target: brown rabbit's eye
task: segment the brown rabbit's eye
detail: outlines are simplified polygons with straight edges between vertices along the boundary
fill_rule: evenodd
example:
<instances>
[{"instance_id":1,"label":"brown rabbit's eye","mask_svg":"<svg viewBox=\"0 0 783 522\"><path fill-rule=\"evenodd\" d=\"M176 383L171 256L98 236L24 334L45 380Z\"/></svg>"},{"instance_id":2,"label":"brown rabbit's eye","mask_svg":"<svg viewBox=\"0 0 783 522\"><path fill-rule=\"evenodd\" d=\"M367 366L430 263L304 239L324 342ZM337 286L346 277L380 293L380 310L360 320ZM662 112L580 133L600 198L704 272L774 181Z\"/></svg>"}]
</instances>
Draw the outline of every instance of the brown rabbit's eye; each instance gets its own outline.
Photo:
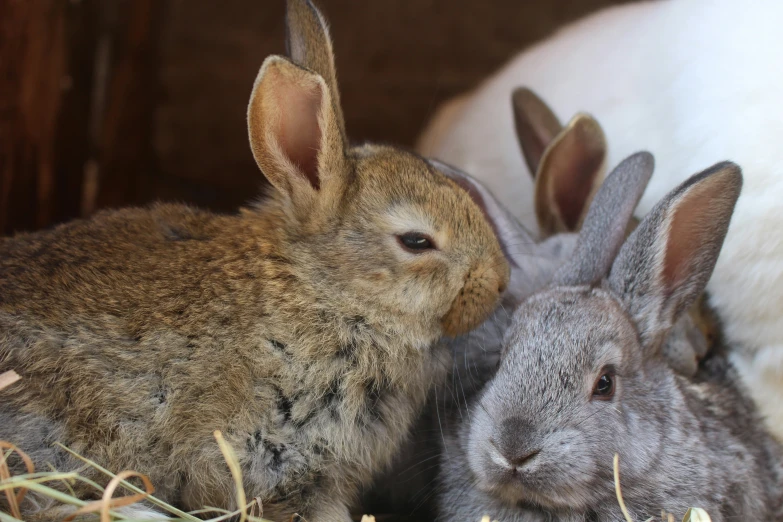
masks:
<instances>
[{"instance_id":1,"label":"brown rabbit's eye","mask_svg":"<svg viewBox=\"0 0 783 522\"><path fill-rule=\"evenodd\" d=\"M396 237L403 248L413 253L420 253L423 251L435 248L434 243L430 237L424 234L418 233L405 233Z\"/></svg>"},{"instance_id":2,"label":"brown rabbit's eye","mask_svg":"<svg viewBox=\"0 0 783 522\"><path fill-rule=\"evenodd\" d=\"M615 387L614 384L614 375L610 373L604 373L596 382L593 392L593 397L600 400L610 400L614 394Z\"/></svg>"}]
</instances>

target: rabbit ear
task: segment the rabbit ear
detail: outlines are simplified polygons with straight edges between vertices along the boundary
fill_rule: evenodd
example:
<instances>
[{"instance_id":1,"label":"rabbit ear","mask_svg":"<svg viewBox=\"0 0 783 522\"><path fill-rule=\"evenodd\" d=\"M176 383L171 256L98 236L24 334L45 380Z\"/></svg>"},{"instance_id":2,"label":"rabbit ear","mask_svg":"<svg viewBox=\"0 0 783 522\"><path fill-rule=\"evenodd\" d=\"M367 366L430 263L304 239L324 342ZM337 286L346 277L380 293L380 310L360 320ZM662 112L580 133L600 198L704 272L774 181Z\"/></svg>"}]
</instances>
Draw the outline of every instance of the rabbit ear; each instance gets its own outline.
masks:
<instances>
[{"instance_id":1,"label":"rabbit ear","mask_svg":"<svg viewBox=\"0 0 783 522\"><path fill-rule=\"evenodd\" d=\"M286 16L286 44L288 55L295 64L315 72L323 78L328 88L335 120L344 141L346 137L344 119L341 108L332 43L326 19L310 0L288 0Z\"/></svg>"},{"instance_id":2,"label":"rabbit ear","mask_svg":"<svg viewBox=\"0 0 783 522\"><path fill-rule=\"evenodd\" d=\"M512 92L512 104L517 137L530 173L534 177L538 170L540 162L546 148L562 130L562 126L555 115L542 99L530 89L525 87L519 87Z\"/></svg>"},{"instance_id":3,"label":"rabbit ear","mask_svg":"<svg viewBox=\"0 0 783 522\"><path fill-rule=\"evenodd\" d=\"M270 56L263 64L254 85L248 108L248 128L251 147L256 162L274 187L287 196L293 208L307 215L322 192L331 196L343 190L345 182L345 162L344 143L327 84L321 76L298 66L279 56Z\"/></svg>"},{"instance_id":4,"label":"rabbit ear","mask_svg":"<svg viewBox=\"0 0 783 522\"><path fill-rule=\"evenodd\" d=\"M742 184L741 169L733 163L723 162L693 176L671 192L653 208L623 246L611 270L608 280L609 285L624 301L639 330L643 346L658 350L662 340L675 322L704 290L717 261Z\"/></svg>"},{"instance_id":5,"label":"rabbit ear","mask_svg":"<svg viewBox=\"0 0 783 522\"><path fill-rule=\"evenodd\" d=\"M555 275L553 283L557 285L570 286L595 284L607 274L618 251L623 243L627 226L652 174L654 167L654 158L649 152L639 152L627 158L616 167L599 189L589 208L579 235L575 249L569 261L559 269Z\"/></svg>"},{"instance_id":6,"label":"rabbit ear","mask_svg":"<svg viewBox=\"0 0 783 522\"><path fill-rule=\"evenodd\" d=\"M505 303L514 306L550 281L553 273L573 248L575 240L574 234L558 234L541 243L503 206L486 187L466 173L436 160L429 159L430 164L466 190L482 210L497 236L511 267L511 277L504 299Z\"/></svg>"},{"instance_id":7,"label":"rabbit ear","mask_svg":"<svg viewBox=\"0 0 783 522\"><path fill-rule=\"evenodd\" d=\"M512 265L519 268L525 260L524 252L526 245L534 245L538 242L495 197L485 186L464 172L449 165L433 159L426 160L435 168L454 181L461 187L466 190L476 204L480 207L496 234L507 258Z\"/></svg>"},{"instance_id":8,"label":"rabbit ear","mask_svg":"<svg viewBox=\"0 0 783 522\"><path fill-rule=\"evenodd\" d=\"M553 139L544 152L535 179L535 209L539 226L544 236L559 232L577 230L589 207L590 200L602 180L603 167L607 151L605 136L599 124L592 116L580 113L576 115L560 133Z\"/></svg>"}]
</instances>

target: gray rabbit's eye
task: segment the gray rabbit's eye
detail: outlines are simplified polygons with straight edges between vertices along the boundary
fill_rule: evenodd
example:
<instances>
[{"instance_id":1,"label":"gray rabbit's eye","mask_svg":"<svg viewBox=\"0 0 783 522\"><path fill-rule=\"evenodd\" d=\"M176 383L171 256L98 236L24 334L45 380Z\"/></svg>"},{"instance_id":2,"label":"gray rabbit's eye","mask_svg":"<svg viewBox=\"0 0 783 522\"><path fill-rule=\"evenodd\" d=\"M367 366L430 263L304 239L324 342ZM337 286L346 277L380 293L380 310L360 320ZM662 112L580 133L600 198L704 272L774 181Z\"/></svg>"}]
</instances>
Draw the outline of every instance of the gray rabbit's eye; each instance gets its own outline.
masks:
<instances>
[{"instance_id":1,"label":"gray rabbit's eye","mask_svg":"<svg viewBox=\"0 0 783 522\"><path fill-rule=\"evenodd\" d=\"M599 400L609 400L613 397L615 388L614 383L614 374L608 371L599 377L594 386L593 393L593 397Z\"/></svg>"},{"instance_id":2,"label":"gray rabbit's eye","mask_svg":"<svg viewBox=\"0 0 783 522\"><path fill-rule=\"evenodd\" d=\"M424 251L434 249L436 248L433 240L428 235L414 232L407 233L397 236L398 241L404 249L412 253L421 253Z\"/></svg>"}]
</instances>

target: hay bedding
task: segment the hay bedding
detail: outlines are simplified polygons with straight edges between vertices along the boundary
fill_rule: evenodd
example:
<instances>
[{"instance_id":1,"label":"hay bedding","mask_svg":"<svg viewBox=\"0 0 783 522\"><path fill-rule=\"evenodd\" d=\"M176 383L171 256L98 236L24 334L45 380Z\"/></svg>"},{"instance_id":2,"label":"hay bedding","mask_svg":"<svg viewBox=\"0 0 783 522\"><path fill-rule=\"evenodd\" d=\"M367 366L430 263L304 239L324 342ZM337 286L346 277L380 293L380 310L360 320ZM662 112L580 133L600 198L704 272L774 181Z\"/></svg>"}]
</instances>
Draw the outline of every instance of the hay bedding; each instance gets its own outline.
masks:
<instances>
[{"instance_id":1,"label":"hay bedding","mask_svg":"<svg viewBox=\"0 0 783 522\"><path fill-rule=\"evenodd\" d=\"M167 513L169 521L205 522L198 515L215 514L206 522L218 522L237 519L241 522L271 522L263 518L263 507L258 499L247 499L242 484L241 470L233 450L224 440L220 431L215 431L214 435L235 481L237 505L244 507L232 512L208 506L196 512L186 513L154 497L154 487L145 475L128 470L115 474L61 445L61 447L89 466L106 475L110 482L104 487L86 479L77 472L65 473L53 470L47 472L37 471L29 457L22 451L11 443L0 441L0 495L6 496L11 513L0 512L0 522L23 522L19 507L28 493L33 492L66 508L71 505L70 514L64 515L63 522L74 520L97 520L107 522L113 520L134 521L132 512L118 513L117 509L134 505L144 501ZM78 499L72 494L71 485L77 481L88 483L100 494L101 500L90 502ZM646 521L633 521L625 507L620 486L619 467L619 457L615 455L614 462L616 494L627 522L651 522L653 518ZM683 522L710 522L710 518L704 510L692 507L684 516ZM12 476L6 463L12 455L22 460L27 470L27 474ZM13 370L0 374L0 391L21 379ZM662 522L675 522L675 515L662 512L661 517ZM69 494L45 485L49 483L62 483ZM360 522L375 522L375 517L364 515ZM143 490L129 481L134 478L143 485ZM114 496L117 489L122 489L127 493L123 496ZM491 522L490 516L485 516L480 522Z\"/></svg>"}]
</instances>

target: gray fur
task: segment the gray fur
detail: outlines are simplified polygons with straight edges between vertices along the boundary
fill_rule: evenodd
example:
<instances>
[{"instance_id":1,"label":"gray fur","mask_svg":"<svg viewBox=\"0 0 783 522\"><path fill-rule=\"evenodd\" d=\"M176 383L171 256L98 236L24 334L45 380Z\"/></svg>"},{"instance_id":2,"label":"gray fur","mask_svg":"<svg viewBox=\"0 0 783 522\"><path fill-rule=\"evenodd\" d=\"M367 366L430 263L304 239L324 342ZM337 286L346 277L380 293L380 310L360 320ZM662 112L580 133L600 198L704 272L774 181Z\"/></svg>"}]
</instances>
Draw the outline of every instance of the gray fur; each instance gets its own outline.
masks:
<instances>
[{"instance_id":1,"label":"gray fur","mask_svg":"<svg viewBox=\"0 0 783 522\"><path fill-rule=\"evenodd\" d=\"M558 269L567 273L579 270L572 261L570 270L566 268L570 261L583 258L592 259L606 270L620 246L632 212L652 174L653 158L643 151L631 157L616 168L596 194L580 235L569 233L555 234L543 240L537 239L514 218L481 183L451 166L432 160L433 165L464 187L481 205L500 239L511 266L511 280L499 308L480 327L465 335L443 341L451 354L448 382L436 389L427 407L413 428L410 440L397 456L394 465L376 481L374 488L366 494L362 504L374 510L414 511L426 518L433 509L430 501L434 495L438 459L447 426L454 418L462 420L469 415L468 406L472 399L493 376L499 365L503 343L513 312L523 300L550 283ZM695 373L696 356L704 356L706 341L687 316L683 316L667 339L665 354L668 362L679 372ZM602 249L595 249L584 239L591 237L596 241L609 241L613 245L610 259ZM574 253L579 239L582 243L582 253ZM600 208L610 208L613 212L603 212Z\"/></svg>"},{"instance_id":2,"label":"gray fur","mask_svg":"<svg viewBox=\"0 0 783 522\"><path fill-rule=\"evenodd\" d=\"M615 497L612 470L613 454L619 454L623 495L635 521L658 517L663 509L681 517L690 506L706 509L714 522L734 520L783 520L783 454L779 445L766 432L751 400L739 383L722 344L703 363L692 379L672 372L659 351L664 337L706 284L718 256L742 181L738 167L725 162L689 179L655 207L621 249L606 279L597 286L590 285L593 267L587 267L585 280L543 290L523 303L514 316L499 369L492 380L471 405L470 412L447 431L441 474L440 520L477 520L484 514L500 521L624 521ZM611 401L594 399L592 386L609 367L614 369L616 391ZM602 259L584 258L583 263L602 263Z\"/></svg>"},{"instance_id":3,"label":"gray fur","mask_svg":"<svg viewBox=\"0 0 783 522\"><path fill-rule=\"evenodd\" d=\"M627 158L616 167L599 190L586 215L574 254L561 268L554 277L554 284L566 286L577 284L591 284L602 278L612 263L625 237L625 231L636 207L651 177L654 167L654 157L648 152L639 152Z\"/></svg>"}]
</instances>

